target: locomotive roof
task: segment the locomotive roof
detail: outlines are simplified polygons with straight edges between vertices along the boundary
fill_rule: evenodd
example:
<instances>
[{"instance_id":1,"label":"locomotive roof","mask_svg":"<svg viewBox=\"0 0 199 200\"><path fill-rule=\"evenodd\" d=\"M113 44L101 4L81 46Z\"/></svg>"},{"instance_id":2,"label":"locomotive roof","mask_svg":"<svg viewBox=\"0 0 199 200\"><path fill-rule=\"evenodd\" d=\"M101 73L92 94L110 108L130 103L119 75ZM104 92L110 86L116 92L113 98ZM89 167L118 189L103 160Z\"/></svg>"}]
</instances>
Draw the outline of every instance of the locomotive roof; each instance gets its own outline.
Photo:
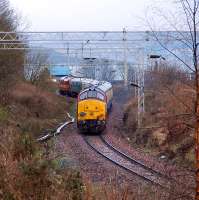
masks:
<instances>
[{"instance_id":1,"label":"locomotive roof","mask_svg":"<svg viewBox=\"0 0 199 200\"><path fill-rule=\"evenodd\" d=\"M65 79L70 77L66 76L63 76L65 77L61 77L60 80L65 80Z\"/></svg>"},{"instance_id":2,"label":"locomotive roof","mask_svg":"<svg viewBox=\"0 0 199 200\"><path fill-rule=\"evenodd\" d=\"M99 84L100 82L96 80L92 79L84 78L72 78L71 81L74 82L72 81L77 82L88 83L89 85L89 83L93 85Z\"/></svg>"},{"instance_id":3,"label":"locomotive roof","mask_svg":"<svg viewBox=\"0 0 199 200\"><path fill-rule=\"evenodd\" d=\"M105 92L112 88L112 84L108 82L102 82L102 84L99 84L96 88L104 92Z\"/></svg>"},{"instance_id":4,"label":"locomotive roof","mask_svg":"<svg viewBox=\"0 0 199 200\"><path fill-rule=\"evenodd\" d=\"M88 79L84 78L83 80L82 78L82 82L86 83L90 83L94 85L99 84L99 81L91 79Z\"/></svg>"},{"instance_id":5,"label":"locomotive roof","mask_svg":"<svg viewBox=\"0 0 199 200\"><path fill-rule=\"evenodd\" d=\"M105 93L106 92L112 88L112 84L108 82L104 82L106 81L102 82L99 82L99 84L92 86L82 91L81 93L86 91L91 90L101 91Z\"/></svg>"}]
</instances>

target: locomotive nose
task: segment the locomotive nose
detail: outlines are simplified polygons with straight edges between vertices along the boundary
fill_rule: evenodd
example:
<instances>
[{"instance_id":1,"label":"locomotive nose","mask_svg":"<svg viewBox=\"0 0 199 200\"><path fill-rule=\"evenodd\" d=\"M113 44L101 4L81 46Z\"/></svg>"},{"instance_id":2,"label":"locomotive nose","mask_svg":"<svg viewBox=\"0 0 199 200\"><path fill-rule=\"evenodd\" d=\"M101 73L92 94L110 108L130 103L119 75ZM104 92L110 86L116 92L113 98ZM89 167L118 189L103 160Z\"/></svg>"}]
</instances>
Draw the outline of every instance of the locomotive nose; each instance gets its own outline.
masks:
<instances>
[{"instance_id":1,"label":"locomotive nose","mask_svg":"<svg viewBox=\"0 0 199 200\"><path fill-rule=\"evenodd\" d=\"M87 104L86 104L84 109L86 113L87 112L90 112L88 111L93 112L98 112L99 110L98 106L96 105L89 104L91 105Z\"/></svg>"}]
</instances>

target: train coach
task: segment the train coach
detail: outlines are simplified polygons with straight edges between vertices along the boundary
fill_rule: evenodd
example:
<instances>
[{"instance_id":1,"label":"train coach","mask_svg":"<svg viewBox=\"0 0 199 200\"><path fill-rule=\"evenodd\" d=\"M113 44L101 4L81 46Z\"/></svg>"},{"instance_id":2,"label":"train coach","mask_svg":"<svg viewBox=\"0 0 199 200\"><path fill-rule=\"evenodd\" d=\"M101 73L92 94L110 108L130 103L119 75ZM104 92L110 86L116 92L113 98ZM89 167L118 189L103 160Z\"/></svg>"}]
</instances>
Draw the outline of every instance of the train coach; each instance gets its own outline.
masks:
<instances>
[{"instance_id":1,"label":"train coach","mask_svg":"<svg viewBox=\"0 0 199 200\"><path fill-rule=\"evenodd\" d=\"M113 89L111 83L107 82L102 82L97 85L91 87L84 90L78 95L77 108L77 127L80 131L81 132L92 132L99 133L103 131L106 127L107 119L108 112L112 109Z\"/></svg>"},{"instance_id":2,"label":"train coach","mask_svg":"<svg viewBox=\"0 0 199 200\"><path fill-rule=\"evenodd\" d=\"M78 96L79 92L84 89L92 86L95 85L99 84L99 81L91 79L86 78L72 77L65 77L61 79L60 78L59 86L59 90L60 94L64 95L68 95L74 97Z\"/></svg>"},{"instance_id":3,"label":"train coach","mask_svg":"<svg viewBox=\"0 0 199 200\"><path fill-rule=\"evenodd\" d=\"M70 87L69 82L71 78L72 77L65 76L67 77L64 77L60 78L59 83L59 93L62 95L66 95L68 92Z\"/></svg>"}]
</instances>

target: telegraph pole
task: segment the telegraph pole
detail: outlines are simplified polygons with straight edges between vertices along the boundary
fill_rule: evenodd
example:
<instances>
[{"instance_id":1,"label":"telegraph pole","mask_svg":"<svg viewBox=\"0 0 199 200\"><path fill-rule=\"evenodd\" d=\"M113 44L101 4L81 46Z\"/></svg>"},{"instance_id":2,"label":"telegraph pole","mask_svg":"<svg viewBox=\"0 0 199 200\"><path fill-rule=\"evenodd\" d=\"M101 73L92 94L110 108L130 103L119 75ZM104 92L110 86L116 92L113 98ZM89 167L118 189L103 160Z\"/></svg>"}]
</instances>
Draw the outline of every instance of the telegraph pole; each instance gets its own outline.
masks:
<instances>
[{"instance_id":1,"label":"telegraph pole","mask_svg":"<svg viewBox=\"0 0 199 200\"><path fill-rule=\"evenodd\" d=\"M67 43L67 66L69 67L70 66L69 63L70 63L69 60L69 49L70 51L69 47L69 43ZM71 68L71 70L72 70L72 69Z\"/></svg>"},{"instance_id":2,"label":"telegraph pole","mask_svg":"<svg viewBox=\"0 0 199 200\"><path fill-rule=\"evenodd\" d=\"M81 56L83 60L84 55L83 57L84 49L84 44L82 42L81 49Z\"/></svg>"},{"instance_id":3,"label":"telegraph pole","mask_svg":"<svg viewBox=\"0 0 199 200\"><path fill-rule=\"evenodd\" d=\"M138 128L140 128L142 123L143 114L145 111L145 103L144 86L144 57L143 53L142 51L144 50L140 50L140 62L138 68L138 77L137 75L138 84L139 88L138 86L138 119L137 117L138 123Z\"/></svg>"},{"instance_id":4,"label":"telegraph pole","mask_svg":"<svg viewBox=\"0 0 199 200\"><path fill-rule=\"evenodd\" d=\"M127 42L126 33L127 33L125 27L123 30L123 36L124 50L124 86L127 87L128 85L128 72L127 57L127 45L126 40Z\"/></svg>"}]
</instances>

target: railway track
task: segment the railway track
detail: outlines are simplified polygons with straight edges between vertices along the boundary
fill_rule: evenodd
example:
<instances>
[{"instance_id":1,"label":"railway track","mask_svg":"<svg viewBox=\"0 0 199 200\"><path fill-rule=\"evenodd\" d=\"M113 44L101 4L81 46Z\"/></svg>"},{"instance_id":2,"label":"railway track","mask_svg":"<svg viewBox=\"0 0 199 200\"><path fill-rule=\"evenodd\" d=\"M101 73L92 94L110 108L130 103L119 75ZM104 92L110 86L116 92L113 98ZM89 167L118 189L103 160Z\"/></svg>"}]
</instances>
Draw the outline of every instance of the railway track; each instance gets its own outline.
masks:
<instances>
[{"instance_id":1,"label":"railway track","mask_svg":"<svg viewBox=\"0 0 199 200\"><path fill-rule=\"evenodd\" d=\"M113 163L114 164L124 169L130 173L138 176L148 182L150 182L153 184L159 185L161 187L165 188L169 190L172 185L170 179L164 175L163 175L149 167L130 157L118 150L110 144L101 136L83 136L84 139L87 144L96 152Z\"/></svg>"},{"instance_id":2,"label":"railway track","mask_svg":"<svg viewBox=\"0 0 199 200\"><path fill-rule=\"evenodd\" d=\"M193 199L193 191L189 190L194 188L187 188L186 192L182 194L182 193L175 192L174 184L178 186L178 183L172 178L155 170L150 167L147 166L122 152L105 140L103 136L99 135L100 136L87 136L83 136L84 141L88 144L88 146L103 157L105 158L114 164L129 172L130 173L139 177L146 181L159 186L167 191L170 195L177 197L182 197L187 199ZM182 185L184 188L185 186Z\"/></svg>"}]
</instances>

